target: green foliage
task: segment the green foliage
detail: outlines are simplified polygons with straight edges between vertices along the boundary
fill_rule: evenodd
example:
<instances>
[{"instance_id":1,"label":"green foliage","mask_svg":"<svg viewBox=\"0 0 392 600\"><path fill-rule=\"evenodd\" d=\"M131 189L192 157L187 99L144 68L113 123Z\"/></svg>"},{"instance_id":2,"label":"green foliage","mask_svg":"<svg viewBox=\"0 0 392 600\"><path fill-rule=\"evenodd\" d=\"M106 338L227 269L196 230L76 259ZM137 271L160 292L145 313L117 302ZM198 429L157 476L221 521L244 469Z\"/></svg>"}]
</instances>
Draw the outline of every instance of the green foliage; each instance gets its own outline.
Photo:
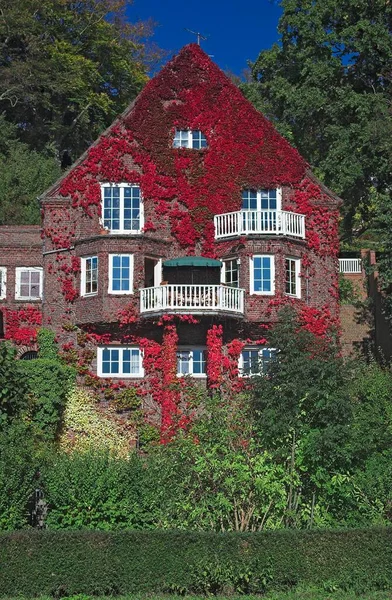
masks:
<instances>
[{"instance_id":1,"label":"green foliage","mask_svg":"<svg viewBox=\"0 0 392 600\"><path fill-rule=\"evenodd\" d=\"M74 161L79 155L135 96L146 81L146 64L152 56L142 42L151 34L149 23L141 22L132 25L126 19L127 0L82 0L76 3L70 0L14 0L4 3L0 25L0 111L4 111L7 119L18 126L20 139L39 152L51 144L59 154L67 149Z\"/></svg>"},{"instance_id":2,"label":"green foliage","mask_svg":"<svg viewBox=\"0 0 392 600\"><path fill-rule=\"evenodd\" d=\"M60 166L54 155L53 150L45 149L41 151L36 151L18 139L18 126L6 121L4 115L0 115L0 225L20 223L27 223L38 224L40 220L40 214L37 196L60 176Z\"/></svg>"},{"instance_id":3,"label":"green foliage","mask_svg":"<svg viewBox=\"0 0 392 600\"><path fill-rule=\"evenodd\" d=\"M149 529L153 521L158 521L156 500L154 498L157 482L153 480L146 471L143 461L134 454L127 460L115 459L106 452L86 452L70 454L58 454L42 468L42 480L45 492L45 497L50 507L46 523L50 529L82 529L105 530L128 529Z\"/></svg>"},{"instance_id":4,"label":"green foliage","mask_svg":"<svg viewBox=\"0 0 392 600\"><path fill-rule=\"evenodd\" d=\"M44 328L38 329L37 337L37 341L39 349L39 358L41 359L58 360L58 348L57 344L55 340L56 335L54 331Z\"/></svg>"},{"instance_id":5,"label":"green foliage","mask_svg":"<svg viewBox=\"0 0 392 600\"><path fill-rule=\"evenodd\" d=\"M14 423L0 430L0 530L6 530L11 531L16 529L25 528L28 522L27 505L36 485L35 477L36 471L34 442L31 429L24 425Z\"/></svg>"},{"instance_id":6,"label":"green foliage","mask_svg":"<svg viewBox=\"0 0 392 600\"><path fill-rule=\"evenodd\" d=\"M104 413L100 411L92 394L82 389L72 389L67 398L63 418L63 428L60 440L60 448L67 452L106 451L115 456L128 457L131 442L135 437L127 433L116 421L116 414L113 409L107 408Z\"/></svg>"},{"instance_id":7,"label":"green foliage","mask_svg":"<svg viewBox=\"0 0 392 600\"><path fill-rule=\"evenodd\" d=\"M346 278L341 272L339 275L339 300L341 304L351 304L357 302L359 299L359 295L358 291L352 281Z\"/></svg>"},{"instance_id":8,"label":"green foliage","mask_svg":"<svg viewBox=\"0 0 392 600\"><path fill-rule=\"evenodd\" d=\"M8 567L0 570L0 594L6 596L24 595L30 597L46 594L58 597L77 594L93 595L117 595L127 593L156 593L170 590L188 594L199 590L205 593L243 591L247 589L257 592L292 588L298 585L324 585L330 589L352 589L358 592L369 590L391 588L392 531L389 527L359 530L311 532L287 531L245 534L233 533L220 534L183 532L122 532L116 533L71 531L67 532L24 532L1 535L0 563Z\"/></svg>"},{"instance_id":9,"label":"green foliage","mask_svg":"<svg viewBox=\"0 0 392 600\"><path fill-rule=\"evenodd\" d=\"M283 13L279 23L281 43L261 52L252 69L254 80L252 96L258 91L260 107L288 139L293 140L299 150L326 184L344 199L344 239L359 236L372 226L372 221L378 212L380 203L385 201L390 208L391 171L389 167L392 153L392 117L389 109L391 97L391 82L389 65L392 57L392 39L390 34L391 6L380 0L370 3L365 0L330 0L311 2L307 0L281 0ZM245 94L252 86L248 83L244 90Z\"/></svg>"},{"instance_id":10,"label":"green foliage","mask_svg":"<svg viewBox=\"0 0 392 600\"><path fill-rule=\"evenodd\" d=\"M11 346L4 342L0 343L0 429L5 425L21 415L23 411L27 408L28 402L28 387L26 378L22 377L15 360L15 351Z\"/></svg>"},{"instance_id":11,"label":"green foliage","mask_svg":"<svg viewBox=\"0 0 392 600\"><path fill-rule=\"evenodd\" d=\"M30 417L42 437L48 441L53 441L59 433L62 421L62 415L66 400L67 395L73 384L75 379L75 373L73 369L55 360L41 358L33 361L19 361L16 363L18 372L28 384L30 392Z\"/></svg>"}]
</instances>

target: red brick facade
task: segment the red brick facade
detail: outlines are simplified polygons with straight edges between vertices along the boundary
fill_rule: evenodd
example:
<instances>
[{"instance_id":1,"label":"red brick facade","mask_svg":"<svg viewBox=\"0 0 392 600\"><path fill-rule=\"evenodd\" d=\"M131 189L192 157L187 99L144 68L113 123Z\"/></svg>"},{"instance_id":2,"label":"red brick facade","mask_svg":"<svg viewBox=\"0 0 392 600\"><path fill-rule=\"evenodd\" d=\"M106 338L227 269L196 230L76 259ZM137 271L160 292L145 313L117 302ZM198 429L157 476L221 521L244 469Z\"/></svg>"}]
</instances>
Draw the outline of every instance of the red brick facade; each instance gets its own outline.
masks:
<instances>
[{"instance_id":1,"label":"red brick facade","mask_svg":"<svg viewBox=\"0 0 392 600\"><path fill-rule=\"evenodd\" d=\"M44 266L44 280L42 302L43 324L56 330L60 346L66 356L72 355L81 372L96 375L96 345L103 347L119 344L125 347L140 347L144 354L144 376L155 387L151 374L159 361L162 377L164 373L165 336L170 328L178 346L207 348L208 331L222 332L224 357L231 353L224 345L238 340L244 345L257 344L283 305L289 303L304 313L311 310L314 317L335 325L338 319L337 208L339 200L316 180L295 150L275 132L271 124L244 99L239 91L196 45L186 47L148 85L132 105L57 184L42 196L42 238L35 227L0 228L1 267L7 267L7 294L0 306L13 309L21 304L14 296L16 266ZM183 279L178 284L189 284L189 297L177 311L169 305L178 290L165 281L158 262L186 256L201 256L221 260L236 259L238 263L238 290L244 290L244 306L236 295L234 310L226 305L227 287L216 282L211 292L219 306L207 305L207 288L200 289L192 281L193 267L188 271L189 281L183 281L185 270L164 272ZM116 218L116 200L107 199L107 212L103 214L101 183L120 189L120 218L125 222L125 196L130 185L140 190L141 204L134 200L133 208L142 206L144 222L138 232L121 232L116 220L104 228L105 219ZM109 292L112 255L132 256L131 275L126 265L121 273L132 280L132 293ZM237 231L218 240L213 216L237 212ZM205 136L206 148L174 147L174 137L186 133ZM251 190L259 202L252 218L242 215L242 190ZM155 303L149 311L141 312L141 288L158 288L149 296ZM304 215L305 235L300 235L293 224L281 226L282 219L295 219L297 215ZM281 204L270 209L260 205L261 191L273 198L281 196ZM98 284L84 283L90 277L91 258L97 259ZM206 266L196 277L202 278L217 277ZM252 219L251 231L242 232L244 218ZM154 351L157 357L155 365L147 365L147 357ZM292 270L291 288L287 280L289 266ZM82 296L82 285L92 293ZM210 350L206 361L216 360ZM4 327L7 336L7 319L5 310ZM263 225L256 225L257 218L264 219ZM163 341L161 355L157 348Z\"/></svg>"}]
</instances>

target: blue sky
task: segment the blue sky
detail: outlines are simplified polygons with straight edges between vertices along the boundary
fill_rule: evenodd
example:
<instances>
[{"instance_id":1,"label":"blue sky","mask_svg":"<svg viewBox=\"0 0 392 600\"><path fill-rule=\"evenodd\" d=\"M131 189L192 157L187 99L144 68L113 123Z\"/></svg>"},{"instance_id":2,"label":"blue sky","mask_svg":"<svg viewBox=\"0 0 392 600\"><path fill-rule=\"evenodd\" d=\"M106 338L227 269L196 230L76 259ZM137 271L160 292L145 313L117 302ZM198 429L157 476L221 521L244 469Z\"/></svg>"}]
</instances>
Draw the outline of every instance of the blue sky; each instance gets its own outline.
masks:
<instances>
[{"instance_id":1,"label":"blue sky","mask_svg":"<svg viewBox=\"0 0 392 600\"><path fill-rule=\"evenodd\" d=\"M188 28L194 31L199 31L207 37L207 41L202 41L202 47L222 69L227 70L239 75L246 69L248 60L254 61L261 49L268 48L278 39L277 26L281 10L275 2L268 0L134 0L133 5L127 10L130 21L152 19L157 23L153 40L159 46L169 52L169 57L178 52L181 47L197 39L184 29Z\"/></svg>"}]
</instances>

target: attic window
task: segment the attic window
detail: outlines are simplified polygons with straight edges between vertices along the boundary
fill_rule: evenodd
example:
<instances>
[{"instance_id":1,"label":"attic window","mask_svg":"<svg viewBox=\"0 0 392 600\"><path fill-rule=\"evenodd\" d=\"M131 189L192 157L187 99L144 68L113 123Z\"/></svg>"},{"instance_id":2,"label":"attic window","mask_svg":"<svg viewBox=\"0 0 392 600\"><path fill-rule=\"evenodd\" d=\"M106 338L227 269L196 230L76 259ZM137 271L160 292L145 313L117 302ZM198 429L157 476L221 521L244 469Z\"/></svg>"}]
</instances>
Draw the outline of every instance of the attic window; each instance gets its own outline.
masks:
<instances>
[{"instance_id":1,"label":"attic window","mask_svg":"<svg viewBox=\"0 0 392 600\"><path fill-rule=\"evenodd\" d=\"M173 148L183 148L202 149L207 148L207 140L204 134L199 130L182 130L176 129L173 141Z\"/></svg>"}]
</instances>

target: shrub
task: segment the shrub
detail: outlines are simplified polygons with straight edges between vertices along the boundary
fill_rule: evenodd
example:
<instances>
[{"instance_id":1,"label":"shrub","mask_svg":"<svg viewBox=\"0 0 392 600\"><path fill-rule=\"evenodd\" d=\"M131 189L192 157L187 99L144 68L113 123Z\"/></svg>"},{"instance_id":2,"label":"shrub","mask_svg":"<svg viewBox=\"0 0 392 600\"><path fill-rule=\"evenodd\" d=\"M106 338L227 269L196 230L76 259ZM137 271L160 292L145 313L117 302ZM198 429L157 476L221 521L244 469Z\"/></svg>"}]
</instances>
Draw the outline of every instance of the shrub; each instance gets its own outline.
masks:
<instances>
[{"instance_id":1,"label":"shrub","mask_svg":"<svg viewBox=\"0 0 392 600\"><path fill-rule=\"evenodd\" d=\"M11 596L24 595L29 597L47 594L57 596L77 594L102 595L134 593L178 592L183 593L262 592L267 589L291 588L297 585L324 585L336 589L353 589L358 592L392 587L392 528L371 528L356 530L324 531L299 531L289 530L274 532L221 534L188 532L52 532L20 532L0 535L0 594Z\"/></svg>"},{"instance_id":2,"label":"shrub","mask_svg":"<svg viewBox=\"0 0 392 600\"><path fill-rule=\"evenodd\" d=\"M5 424L9 423L14 419L20 416L23 411L26 410L28 403L28 393L29 389L26 382L26 377L22 377L15 360L15 350L5 341L0 344L0 427Z\"/></svg>"}]
</instances>

